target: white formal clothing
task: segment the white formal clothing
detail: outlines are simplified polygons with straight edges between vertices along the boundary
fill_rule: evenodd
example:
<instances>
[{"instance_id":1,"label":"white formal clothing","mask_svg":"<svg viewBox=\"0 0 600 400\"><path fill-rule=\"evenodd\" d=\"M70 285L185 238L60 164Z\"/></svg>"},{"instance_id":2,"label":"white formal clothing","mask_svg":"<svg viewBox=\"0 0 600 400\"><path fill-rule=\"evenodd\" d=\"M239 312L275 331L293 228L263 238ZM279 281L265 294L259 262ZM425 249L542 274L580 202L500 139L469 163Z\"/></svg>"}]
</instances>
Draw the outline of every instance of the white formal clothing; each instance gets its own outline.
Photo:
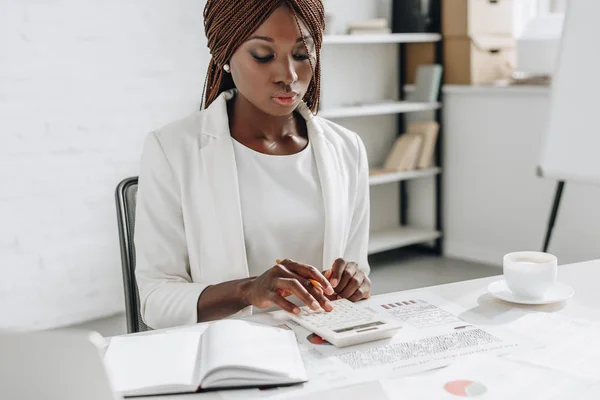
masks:
<instances>
[{"instance_id":1,"label":"white formal clothing","mask_svg":"<svg viewBox=\"0 0 600 400\"><path fill-rule=\"evenodd\" d=\"M227 102L236 95L235 89L220 95L209 107L151 133L148 137L143 152L139 179L135 234L136 256L136 276L139 289L142 316L146 324L154 328L162 328L197 323L197 299L208 286L249 276L238 175L234 148L229 129ZM369 269L367 254L369 230L369 184L367 156L362 142L357 134L313 114L303 102L297 109L306 121L309 141L313 151L323 198L324 216L324 230L322 268L329 268L338 257L357 262L360 268L368 273ZM236 315L252 314L252 307L248 307Z\"/></svg>"},{"instance_id":2,"label":"white formal clothing","mask_svg":"<svg viewBox=\"0 0 600 400\"><path fill-rule=\"evenodd\" d=\"M244 235L249 272L250 276L259 276L274 265L276 259L289 258L315 267L320 270L327 269L322 267L325 218L323 199L316 164L310 143L300 152L290 155L269 155L255 151L232 139L237 169Z\"/></svg>"}]
</instances>

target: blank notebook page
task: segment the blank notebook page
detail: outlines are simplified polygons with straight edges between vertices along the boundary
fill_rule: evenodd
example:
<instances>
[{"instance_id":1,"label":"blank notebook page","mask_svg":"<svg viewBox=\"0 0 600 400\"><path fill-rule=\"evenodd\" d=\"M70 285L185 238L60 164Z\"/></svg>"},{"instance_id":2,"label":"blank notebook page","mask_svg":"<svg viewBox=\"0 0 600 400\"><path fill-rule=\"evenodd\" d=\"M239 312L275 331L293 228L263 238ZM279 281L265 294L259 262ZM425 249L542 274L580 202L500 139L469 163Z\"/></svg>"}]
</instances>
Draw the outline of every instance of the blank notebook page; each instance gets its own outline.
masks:
<instances>
[{"instance_id":1,"label":"blank notebook page","mask_svg":"<svg viewBox=\"0 0 600 400\"><path fill-rule=\"evenodd\" d=\"M228 320L223 320L211 326L205 333L202 360L202 372L224 366L237 366L248 367L257 371L268 371L267 375L292 376L302 376L304 372L303 363L299 353L295 335L291 331L278 328L250 323L244 321Z\"/></svg>"},{"instance_id":2,"label":"blank notebook page","mask_svg":"<svg viewBox=\"0 0 600 400\"><path fill-rule=\"evenodd\" d=\"M197 384L194 380L194 372L196 364L201 334L197 332L172 332L168 334L155 334L139 336L119 337L112 338L104 360L115 389L120 392L128 392L150 387L186 386Z\"/></svg>"}]
</instances>

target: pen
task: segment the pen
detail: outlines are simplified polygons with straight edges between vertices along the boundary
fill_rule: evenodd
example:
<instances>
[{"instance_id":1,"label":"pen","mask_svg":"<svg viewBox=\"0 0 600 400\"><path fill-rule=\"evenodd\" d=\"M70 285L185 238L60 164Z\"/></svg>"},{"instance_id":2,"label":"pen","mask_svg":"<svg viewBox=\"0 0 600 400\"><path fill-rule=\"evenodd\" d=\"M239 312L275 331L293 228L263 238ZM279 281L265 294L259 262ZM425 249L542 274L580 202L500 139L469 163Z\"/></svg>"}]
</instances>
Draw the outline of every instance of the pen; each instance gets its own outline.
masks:
<instances>
[{"instance_id":1,"label":"pen","mask_svg":"<svg viewBox=\"0 0 600 400\"><path fill-rule=\"evenodd\" d=\"M320 293L324 293L324 291L320 283L317 281L313 279L308 278L309 281ZM275 263L280 264L282 261L279 259L277 259Z\"/></svg>"}]
</instances>

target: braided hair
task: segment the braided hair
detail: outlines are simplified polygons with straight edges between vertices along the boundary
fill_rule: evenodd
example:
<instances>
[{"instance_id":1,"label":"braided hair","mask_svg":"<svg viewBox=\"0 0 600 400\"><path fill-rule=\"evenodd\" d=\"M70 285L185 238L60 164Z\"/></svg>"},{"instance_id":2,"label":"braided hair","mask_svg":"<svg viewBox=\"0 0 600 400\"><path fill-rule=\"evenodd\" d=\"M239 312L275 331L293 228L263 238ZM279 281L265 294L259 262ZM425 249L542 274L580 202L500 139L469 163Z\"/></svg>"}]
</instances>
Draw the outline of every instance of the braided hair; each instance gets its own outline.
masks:
<instances>
[{"instance_id":1,"label":"braided hair","mask_svg":"<svg viewBox=\"0 0 600 400\"><path fill-rule=\"evenodd\" d=\"M212 56L209 65L202 97L204 107L208 107L221 93L236 87L230 74L224 72L223 67L231 58L239 46L246 41L255 30L281 5L287 5L292 12L304 42L304 47L308 50L300 24L299 18L306 24L314 41L316 50L316 64L309 58L310 65L313 71L313 77L303 100L313 113L317 113L320 96L320 51L325 24L323 0L207 0L204 12L204 25L210 51Z\"/></svg>"}]
</instances>

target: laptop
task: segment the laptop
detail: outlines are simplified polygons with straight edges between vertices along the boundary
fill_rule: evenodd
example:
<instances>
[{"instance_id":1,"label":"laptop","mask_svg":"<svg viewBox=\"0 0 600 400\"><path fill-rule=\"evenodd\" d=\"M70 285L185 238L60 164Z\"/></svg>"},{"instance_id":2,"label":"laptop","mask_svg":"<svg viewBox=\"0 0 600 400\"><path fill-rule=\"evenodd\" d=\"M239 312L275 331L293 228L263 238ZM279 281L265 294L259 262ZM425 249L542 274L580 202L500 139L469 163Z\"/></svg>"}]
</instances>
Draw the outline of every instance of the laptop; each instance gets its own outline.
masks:
<instances>
[{"instance_id":1,"label":"laptop","mask_svg":"<svg viewBox=\"0 0 600 400\"><path fill-rule=\"evenodd\" d=\"M123 399L113 391L102 360L101 350L97 344L102 343L104 339L98 333L78 331L44 331L27 333L23 332L0 332L0 398L15 400L115 400Z\"/></svg>"}]
</instances>

